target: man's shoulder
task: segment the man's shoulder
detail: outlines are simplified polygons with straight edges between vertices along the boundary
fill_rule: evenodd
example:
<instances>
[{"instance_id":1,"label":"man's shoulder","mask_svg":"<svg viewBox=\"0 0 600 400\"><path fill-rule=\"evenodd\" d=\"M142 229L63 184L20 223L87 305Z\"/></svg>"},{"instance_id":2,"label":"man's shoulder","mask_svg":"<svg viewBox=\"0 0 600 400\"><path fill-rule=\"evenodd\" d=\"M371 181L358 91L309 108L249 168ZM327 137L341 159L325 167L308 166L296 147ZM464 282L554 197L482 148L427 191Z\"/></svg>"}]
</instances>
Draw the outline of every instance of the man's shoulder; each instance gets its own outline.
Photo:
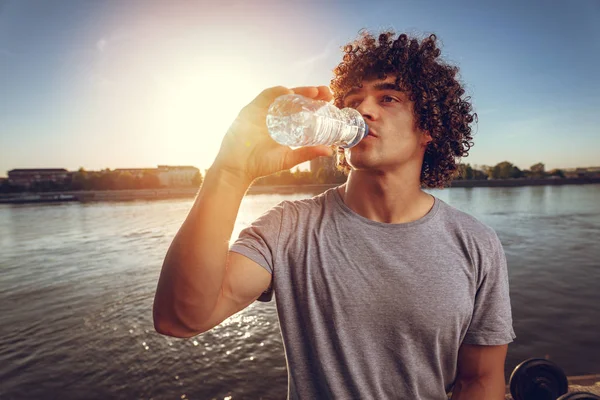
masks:
<instances>
[{"instance_id":1,"label":"man's shoulder","mask_svg":"<svg viewBox=\"0 0 600 400\"><path fill-rule=\"evenodd\" d=\"M496 231L490 226L471 214L461 210L439 199L436 200L440 202L441 214L440 212L445 227L463 236L466 236L477 242L486 242L493 246L499 240Z\"/></svg>"},{"instance_id":2,"label":"man's shoulder","mask_svg":"<svg viewBox=\"0 0 600 400\"><path fill-rule=\"evenodd\" d=\"M311 197L289 200L284 200L279 204L286 209L296 213L302 213L318 211L324 208L330 202L334 201L335 192L338 188L332 188Z\"/></svg>"}]
</instances>

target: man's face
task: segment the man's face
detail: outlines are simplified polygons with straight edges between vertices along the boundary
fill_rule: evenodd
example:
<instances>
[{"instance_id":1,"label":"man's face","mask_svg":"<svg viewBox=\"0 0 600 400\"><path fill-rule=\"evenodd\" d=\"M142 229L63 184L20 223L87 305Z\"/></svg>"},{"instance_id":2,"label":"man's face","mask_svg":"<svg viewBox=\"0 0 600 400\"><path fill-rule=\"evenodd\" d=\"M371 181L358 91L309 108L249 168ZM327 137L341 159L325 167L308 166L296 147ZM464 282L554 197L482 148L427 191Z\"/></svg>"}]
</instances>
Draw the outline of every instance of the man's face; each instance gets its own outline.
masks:
<instances>
[{"instance_id":1,"label":"man's face","mask_svg":"<svg viewBox=\"0 0 600 400\"><path fill-rule=\"evenodd\" d=\"M396 170L409 163L419 163L419 168L422 161L426 145L431 140L430 136L421 132L416 126L413 110L413 103L409 99L407 93L400 91L395 84L396 76L391 76L384 80L367 80L362 82L362 87L350 90L343 100L344 107L354 108L361 113L369 127L369 135L354 147L346 150L346 159L352 168L358 170L365 169L370 170L391 171Z\"/></svg>"}]
</instances>

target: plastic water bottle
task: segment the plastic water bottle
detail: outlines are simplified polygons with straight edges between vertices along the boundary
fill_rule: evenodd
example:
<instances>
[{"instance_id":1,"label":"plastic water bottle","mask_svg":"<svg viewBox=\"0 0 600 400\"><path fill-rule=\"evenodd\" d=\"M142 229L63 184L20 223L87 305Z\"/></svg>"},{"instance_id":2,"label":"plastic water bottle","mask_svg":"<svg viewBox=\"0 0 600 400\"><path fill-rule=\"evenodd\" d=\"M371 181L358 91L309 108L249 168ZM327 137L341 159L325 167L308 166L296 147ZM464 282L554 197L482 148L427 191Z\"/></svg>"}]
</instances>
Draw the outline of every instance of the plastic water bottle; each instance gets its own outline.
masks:
<instances>
[{"instance_id":1,"label":"plastic water bottle","mask_svg":"<svg viewBox=\"0 0 600 400\"><path fill-rule=\"evenodd\" d=\"M315 100L296 94L290 94L277 97L270 107L266 118L267 128L272 138L280 144L296 147L302 146L335 145L345 148L353 147L368 134L368 128L362 116L357 110L350 108L340 109L323 100Z\"/></svg>"}]
</instances>

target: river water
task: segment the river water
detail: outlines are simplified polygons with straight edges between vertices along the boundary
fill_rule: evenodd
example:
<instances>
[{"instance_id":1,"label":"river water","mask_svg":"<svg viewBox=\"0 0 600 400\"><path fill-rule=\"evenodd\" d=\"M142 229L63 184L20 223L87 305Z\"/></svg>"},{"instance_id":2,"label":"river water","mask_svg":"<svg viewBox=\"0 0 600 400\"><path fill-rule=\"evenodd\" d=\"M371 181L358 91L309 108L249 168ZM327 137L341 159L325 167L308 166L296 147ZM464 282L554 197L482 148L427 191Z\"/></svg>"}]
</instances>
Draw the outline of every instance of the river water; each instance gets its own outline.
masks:
<instances>
[{"instance_id":1,"label":"river water","mask_svg":"<svg viewBox=\"0 0 600 400\"><path fill-rule=\"evenodd\" d=\"M155 288L164 255L172 239L191 206L192 199L169 201L40 205L0 205L0 399L285 399L287 384L286 367L274 303L256 303L209 332L191 339L171 339L153 331L151 309ZM551 357L571 376L600 372L600 185L504 188L456 188L429 191L450 204L479 218L497 231L507 253L516 341L510 345L506 368L507 376L519 362L531 357ZM281 200L307 198L310 194L246 196L242 204L233 237L254 219Z\"/></svg>"}]
</instances>

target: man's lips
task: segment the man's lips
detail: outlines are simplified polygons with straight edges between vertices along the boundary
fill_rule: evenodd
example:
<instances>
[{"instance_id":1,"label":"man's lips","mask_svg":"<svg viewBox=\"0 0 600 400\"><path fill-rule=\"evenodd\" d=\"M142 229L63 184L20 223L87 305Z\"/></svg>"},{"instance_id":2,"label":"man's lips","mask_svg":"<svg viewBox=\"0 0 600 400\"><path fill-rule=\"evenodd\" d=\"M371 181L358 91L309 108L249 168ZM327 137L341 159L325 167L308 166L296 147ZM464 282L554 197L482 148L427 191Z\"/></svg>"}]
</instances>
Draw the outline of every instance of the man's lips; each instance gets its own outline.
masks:
<instances>
[{"instance_id":1,"label":"man's lips","mask_svg":"<svg viewBox=\"0 0 600 400\"><path fill-rule=\"evenodd\" d=\"M379 137L378 136L376 132L370 128L369 129L367 136L377 137L375 138Z\"/></svg>"}]
</instances>

